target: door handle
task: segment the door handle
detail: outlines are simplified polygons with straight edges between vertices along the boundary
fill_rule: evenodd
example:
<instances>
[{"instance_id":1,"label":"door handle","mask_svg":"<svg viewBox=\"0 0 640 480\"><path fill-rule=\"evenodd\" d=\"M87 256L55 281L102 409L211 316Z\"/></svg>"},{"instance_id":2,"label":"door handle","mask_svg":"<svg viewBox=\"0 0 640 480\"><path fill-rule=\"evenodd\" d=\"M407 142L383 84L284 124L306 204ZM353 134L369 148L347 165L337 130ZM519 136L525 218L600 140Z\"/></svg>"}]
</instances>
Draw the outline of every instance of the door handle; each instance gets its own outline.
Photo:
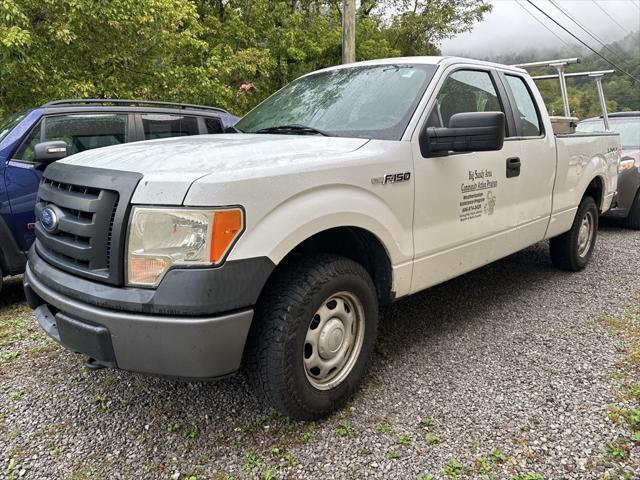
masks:
<instances>
[{"instance_id":1,"label":"door handle","mask_svg":"<svg viewBox=\"0 0 640 480\"><path fill-rule=\"evenodd\" d=\"M509 178L520 176L521 162L519 157L511 157L507 159L506 172L506 177Z\"/></svg>"}]
</instances>

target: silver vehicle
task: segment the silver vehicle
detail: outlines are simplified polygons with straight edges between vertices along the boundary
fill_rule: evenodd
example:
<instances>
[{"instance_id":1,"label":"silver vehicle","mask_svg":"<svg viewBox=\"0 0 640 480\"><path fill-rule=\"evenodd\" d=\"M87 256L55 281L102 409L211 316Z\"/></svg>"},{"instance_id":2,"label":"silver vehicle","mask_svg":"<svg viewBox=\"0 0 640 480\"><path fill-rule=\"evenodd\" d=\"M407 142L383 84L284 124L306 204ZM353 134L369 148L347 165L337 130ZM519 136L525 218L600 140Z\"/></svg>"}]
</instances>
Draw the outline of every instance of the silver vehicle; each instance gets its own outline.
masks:
<instances>
[{"instance_id":1,"label":"silver vehicle","mask_svg":"<svg viewBox=\"0 0 640 480\"><path fill-rule=\"evenodd\" d=\"M604 215L616 218L624 219L626 226L636 230L640 230L640 110L631 112L625 112L609 113L609 119L610 129L620 134L622 150L618 183L618 191L611 209ZM577 132L595 132L604 130L602 117L595 117L580 122L577 127Z\"/></svg>"}]
</instances>

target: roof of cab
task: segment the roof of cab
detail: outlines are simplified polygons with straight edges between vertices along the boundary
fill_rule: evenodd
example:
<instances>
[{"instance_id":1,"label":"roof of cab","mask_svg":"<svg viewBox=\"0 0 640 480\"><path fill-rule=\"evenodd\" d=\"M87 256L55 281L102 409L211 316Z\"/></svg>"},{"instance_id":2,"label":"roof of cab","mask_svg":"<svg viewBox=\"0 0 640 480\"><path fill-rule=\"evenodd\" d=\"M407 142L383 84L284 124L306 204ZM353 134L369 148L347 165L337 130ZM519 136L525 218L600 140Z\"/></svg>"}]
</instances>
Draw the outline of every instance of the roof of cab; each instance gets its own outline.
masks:
<instances>
[{"instance_id":1,"label":"roof of cab","mask_svg":"<svg viewBox=\"0 0 640 480\"><path fill-rule=\"evenodd\" d=\"M526 70L517 67L490 62L474 59L451 56L412 56L408 57L396 57L371 60L339 65L311 72L305 75L311 75L318 72L329 71L358 66L393 65L419 64L430 65L440 65L447 66L455 64L468 64L482 66L516 72L520 74L527 74Z\"/></svg>"}]
</instances>

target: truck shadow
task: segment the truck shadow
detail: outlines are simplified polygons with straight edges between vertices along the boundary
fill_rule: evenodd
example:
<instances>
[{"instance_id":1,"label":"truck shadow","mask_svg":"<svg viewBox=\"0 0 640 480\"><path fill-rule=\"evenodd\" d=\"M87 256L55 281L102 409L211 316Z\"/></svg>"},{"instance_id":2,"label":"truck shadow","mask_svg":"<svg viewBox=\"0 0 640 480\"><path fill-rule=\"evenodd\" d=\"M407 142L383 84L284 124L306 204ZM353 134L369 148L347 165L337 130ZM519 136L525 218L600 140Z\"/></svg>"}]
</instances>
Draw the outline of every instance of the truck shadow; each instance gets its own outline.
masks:
<instances>
[{"instance_id":1,"label":"truck shadow","mask_svg":"<svg viewBox=\"0 0 640 480\"><path fill-rule=\"evenodd\" d=\"M13 277L6 277L3 283L2 290L0 290L0 311L5 308L17 305L25 302L22 280L22 276L15 276Z\"/></svg>"},{"instance_id":2,"label":"truck shadow","mask_svg":"<svg viewBox=\"0 0 640 480\"><path fill-rule=\"evenodd\" d=\"M431 288L400 300L385 311L379 326L379 333L374 364L385 358L401 355L415 344L423 342L425 338L437 338L456 330L461 331L472 327L478 322L511 303L533 287L547 283L550 278L566 276L567 272L560 272L553 267L549 258L547 242L543 242L503 259Z\"/></svg>"}]
</instances>

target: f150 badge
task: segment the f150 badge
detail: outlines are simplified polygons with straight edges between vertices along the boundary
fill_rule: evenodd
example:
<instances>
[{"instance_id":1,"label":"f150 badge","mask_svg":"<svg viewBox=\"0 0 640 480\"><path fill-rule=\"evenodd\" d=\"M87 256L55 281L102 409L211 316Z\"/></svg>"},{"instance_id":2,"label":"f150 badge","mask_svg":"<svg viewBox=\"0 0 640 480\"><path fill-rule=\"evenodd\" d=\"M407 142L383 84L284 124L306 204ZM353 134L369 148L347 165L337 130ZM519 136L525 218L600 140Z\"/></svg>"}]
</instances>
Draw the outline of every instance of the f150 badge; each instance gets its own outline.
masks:
<instances>
[{"instance_id":1,"label":"f150 badge","mask_svg":"<svg viewBox=\"0 0 640 480\"><path fill-rule=\"evenodd\" d=\"M402 173L395 173L387 174L383 176L379 177L375 177L371 179L371 184L383 184L404 182L409 181L411 176L411 172L404 172Z\"/></svg>"}]
</instances>

